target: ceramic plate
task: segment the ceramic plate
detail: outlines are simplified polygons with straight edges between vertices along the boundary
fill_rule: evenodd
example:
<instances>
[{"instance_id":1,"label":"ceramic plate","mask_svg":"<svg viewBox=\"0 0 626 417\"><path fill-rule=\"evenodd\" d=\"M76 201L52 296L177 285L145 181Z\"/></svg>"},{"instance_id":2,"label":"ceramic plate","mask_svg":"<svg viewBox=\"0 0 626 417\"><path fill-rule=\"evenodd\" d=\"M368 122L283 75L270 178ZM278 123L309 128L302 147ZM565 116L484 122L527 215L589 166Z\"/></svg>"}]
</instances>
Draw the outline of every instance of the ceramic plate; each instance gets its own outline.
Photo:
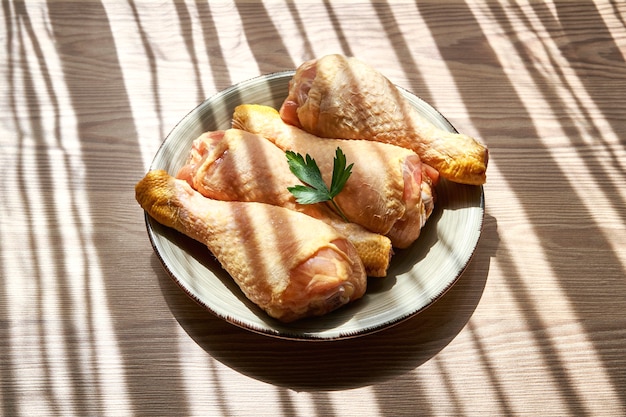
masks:
<instances>
[{"instance_id":1,"label":"ceramic plate","mask_svg":"<svg viewBox=\"0 0 626 417\"><path fill-rule=\"evenodd\" d=\"M367 293L362 299L322 317L303 320L295 323L284 324L272 319L246 299L229 275L223 271L206 247L173 230L162 226L146 215L147 230L154 249L164 267L179 286L191 297L219 317L245 329L276 337L304 340L331 340L358 336L374 332L398 323L420 312L441 297L455 282L466 267L475 249L481 232L484 209L483 187L460 185L442 180L437 188L438 199L436 208L415 244L406 250L396 251L386 278L369 278ZM165 140L154 158L151 169L164 169L174 176L186 160L192 141L205 131L230 128L233 109L241 103L263 104L279 108L287 93L288 83L295 72L288 71L258 77L233 86L203 102L186 116L172 131ZM431 106L407 91L400 89L406 97L429 121L444 129L455 132L452 125Z\"/></svg>"}]
</instances>

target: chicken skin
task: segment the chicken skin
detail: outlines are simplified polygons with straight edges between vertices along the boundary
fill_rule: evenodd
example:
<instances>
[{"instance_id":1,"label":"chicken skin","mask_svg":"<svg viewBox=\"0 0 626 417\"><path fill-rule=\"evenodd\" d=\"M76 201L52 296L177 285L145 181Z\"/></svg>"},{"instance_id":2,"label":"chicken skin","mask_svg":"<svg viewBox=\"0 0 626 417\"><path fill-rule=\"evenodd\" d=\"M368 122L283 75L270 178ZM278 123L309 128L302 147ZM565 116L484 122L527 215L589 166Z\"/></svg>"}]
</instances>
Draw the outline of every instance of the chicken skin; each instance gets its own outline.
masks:
<instances>
[{"instance_id":1,"label":"chicken skin","mask_svg":"<svg viewBox=\"0 0 626 417\"><path fill-rule=\"evenodd\" d=\"M392 253L391 241L387 237L371 232L356 224L346 222L324 204L301 205L297 203L287 188L300 183L290 170L284 152L263 137L239 129L230 129L225 131L206 132L194 140L186 163L177 174L177 178L184 179L197 191L209 198L228 201L253 201L276 205L298 211L319 219L334 227L354 245L364 265L368 276L377 277L385 277Z\"/></svg>"},{"instance_id":2,"label":"chicken skin","mask_svg":"<svg viewBox=\"0 0 626 417\"><path fill-rule=\"evenodd\" d=\"M420 157L423 163L430 165L439 172L442 177L455 182L476 185L485 184L488 159L488 149L475 139L467 135L449 132L436 127L422 116L402 95L395 85L373 68L355 58L350 58L340 55L328 55L321 58L305 62L299 67L290 83L288 96L283 103L280 110L281 117L286 122L317 136L329 138L362 139L388 143L414 150Z\"/></svg>"},{"instance_id":3,"label":"chicken skin","mask_svg":"<svg viewBox=\"0 0 626 417\"><path fill-rule=\"evenodd\" d=\"M277 111L271 107L259 105L241 105L236 107L233 116L233 127L251 132L265 137L284 151L290 150L302 154L308 154L315 159L327 184L329 184L333 170L334 157L336 148L341 148L349 163L354 163L351 176L343 189L336 198L337 203L350 221L361 225L371 231L388 236L395 247L406 248L418 238L421 229L430 215L434 206L434 197L431 179L425 172L419 158L413 151L388 144L369 141L322 139L284 122Z\"/></svg>"},{"instance_id":4,"label":"chicken skin","mask_svg":"<svg viewBox=\"0 0 626 417\"><path fill-rule=\"evenodd\" d=\"M137 201L148 214L161 224L171 227L196 240L205 244L238 285L246 297L263 309L272 317L284 322L289 322L309 316L323 315L361 297L366 289L366 275L362 264L352 244L343 237L334 229L323 222L301 213L281 207L253 202L231 202L209 199L192 189L186 181L174 178L161 169L148 172L135 188Z\"/></svg>"}]
</instances>

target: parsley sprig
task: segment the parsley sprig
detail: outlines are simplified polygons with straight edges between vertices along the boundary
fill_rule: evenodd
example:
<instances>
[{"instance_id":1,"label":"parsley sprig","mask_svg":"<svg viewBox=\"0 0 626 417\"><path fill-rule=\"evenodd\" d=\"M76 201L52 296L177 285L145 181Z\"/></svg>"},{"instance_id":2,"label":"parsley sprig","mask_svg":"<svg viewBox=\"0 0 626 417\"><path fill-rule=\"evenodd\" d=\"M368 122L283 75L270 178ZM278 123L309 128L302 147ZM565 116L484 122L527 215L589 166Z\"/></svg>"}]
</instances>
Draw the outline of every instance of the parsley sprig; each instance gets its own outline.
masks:
<instances>
[{"instance_id":1,"label":"parsley sprig","mask_svg":"<svg viewBox=\"0 0 626 417\"><path fill-rule=\"evenodd\" d=\"M307 153L305 158L301 155L292 151L286 151L286 156L291 172L306 185L297 185L287 188L294 196L299 204L311 204L329 201L344 220L349 221L336 203L334 199L344 187L351 174L352 164L346 167L346 157L341 149L337 147L334 161L332 178L330 188L325 183L315 160Z\"/></svg>"}]
</instances>

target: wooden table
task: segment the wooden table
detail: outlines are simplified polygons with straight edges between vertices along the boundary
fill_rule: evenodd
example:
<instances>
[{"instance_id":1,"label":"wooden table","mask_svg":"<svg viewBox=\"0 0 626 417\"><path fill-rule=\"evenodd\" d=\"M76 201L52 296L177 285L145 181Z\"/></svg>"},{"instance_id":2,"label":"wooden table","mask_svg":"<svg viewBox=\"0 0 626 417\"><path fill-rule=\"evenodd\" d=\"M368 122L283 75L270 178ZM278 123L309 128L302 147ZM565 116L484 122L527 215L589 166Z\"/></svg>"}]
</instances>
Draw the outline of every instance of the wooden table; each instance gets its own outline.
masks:
<instances>
[{"instance_id":1,"label":"wooden table","mask_svg":"<svg viewBox=\"0 0 626 417\"><path fill-rule=\"evenodd\" d=\"M0 62L1 221L0 226L0 414L7 416L38 415L369 416L436 415L626 415L626 5L617 1L508 2L418 1L327 2L87 1L3 2ZM379 333L350 340L312 343L279 340L240 329L203 310L180 290L162 268L148 241L143 213L134 200L134 184L142 177L160 144L178 121L202 100L235 83L260 75L296 67L301 61L330 53L353 55L374 65L393 81L431 103L461 131L479 137L490 149L484 229L473 259L455 286L429 309L407 321Z\"/></svg>"}]
</instances>

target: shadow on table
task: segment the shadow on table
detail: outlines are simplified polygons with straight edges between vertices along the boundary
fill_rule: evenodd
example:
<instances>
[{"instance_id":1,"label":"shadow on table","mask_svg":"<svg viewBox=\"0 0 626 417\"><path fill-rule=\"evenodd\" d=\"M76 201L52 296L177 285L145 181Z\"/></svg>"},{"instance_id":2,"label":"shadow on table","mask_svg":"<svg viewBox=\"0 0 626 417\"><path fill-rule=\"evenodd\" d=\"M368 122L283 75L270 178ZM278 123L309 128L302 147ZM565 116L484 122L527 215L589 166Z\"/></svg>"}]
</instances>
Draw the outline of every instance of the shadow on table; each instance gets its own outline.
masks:
<instances>
[{"instance_id":1,"label":"shadow on table","mask_svg":"<svg viewBox=\"0 0 626 417\"><path fill-rule=\"evenodd\" d=\"M496 218L486 215L483 228L483 233L473 258L464 273L450 290L431 306L417 315L391 328L372 334L352 339L321 342L305 342L280 339L258 334L236 327L216 317L187 297L164 272L155 255L154 265L159 271L161 289L172 313L189 336L215 359L240 373L262 381L300 391L335 390L360 387L380 382L411 371L433 357L452 341L468 322L480 300L486 283L491 258L499 243Z\"/></svg>"}]
</instances>

